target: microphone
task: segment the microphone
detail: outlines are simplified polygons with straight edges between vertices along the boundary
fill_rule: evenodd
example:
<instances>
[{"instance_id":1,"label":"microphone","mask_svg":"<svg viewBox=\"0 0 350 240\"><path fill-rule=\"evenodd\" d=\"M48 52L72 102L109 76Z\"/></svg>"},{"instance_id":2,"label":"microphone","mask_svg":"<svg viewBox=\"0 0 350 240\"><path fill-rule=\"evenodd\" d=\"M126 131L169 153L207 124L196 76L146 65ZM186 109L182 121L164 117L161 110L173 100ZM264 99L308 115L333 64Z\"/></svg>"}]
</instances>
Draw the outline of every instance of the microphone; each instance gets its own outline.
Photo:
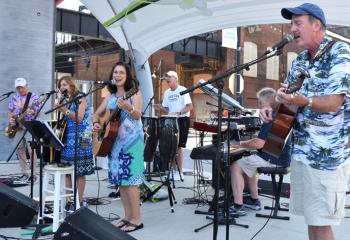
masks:
<instances>
[{"instance_id":1,"label":"microphone","mask_svg":"<svg viewBox=\"0 0 350 240\"><path fill-rule=\"evenodd\" d=\"M2 96L7 96L7 97L14 93L14 91L10 91L1 95Z\"/></svg>"},{"instance_id":2,"label":"microphone","mask_svg":"<svg viewBox=\"0 0 350 240\"><path fill-rule=\"evenodd\" d=\"M59 91L59 90L51 90L50 92L44 93L39 96L50 95L60 92Z\"/></svg>"},{"instance_id":3,"label":"microphone","mask_svg":"<svg viewBox=\"0 0 350 240\"><path fill-rule=\"evenodd\" d=\"M112 79L113 80L103 81L94 81L94 84L106 85L109 84L115 85L116 84L116 80Z\"/></svg>"},{"instance_id":4,"label":"microphone","mask_svg":"<svg viewBox=\"0 0 350 240\"><path fill-rule=\"evenodd\" d=\"M217 107L218 107L218 106L214 104L207 101L206 100L206 105Z\"/></svg>"},{"instance_id":5,"label":"microphone","mask_svg":"<svg viewBox=\"0 0 350 240\"><path fill-rule=\"evenodd\" d=\"M162 65L163 59L164 58L160 58L159 64L158 64L157 68L157 72L159 72Z\"/></svg>"},{"instance_id":6,"label":"microphone","mask_svg":"<svg viewBox=\"0 0 350 240\"><path fill-rule=\"evenodd\" d=\"M273 52L271 51L276 51L281 49L287 44L293 41L294 39L294 37L292 35L288 34L286 34L281 41L277 43L270 48L264 53L267 54Z\"/></svg>"}]
</instances>

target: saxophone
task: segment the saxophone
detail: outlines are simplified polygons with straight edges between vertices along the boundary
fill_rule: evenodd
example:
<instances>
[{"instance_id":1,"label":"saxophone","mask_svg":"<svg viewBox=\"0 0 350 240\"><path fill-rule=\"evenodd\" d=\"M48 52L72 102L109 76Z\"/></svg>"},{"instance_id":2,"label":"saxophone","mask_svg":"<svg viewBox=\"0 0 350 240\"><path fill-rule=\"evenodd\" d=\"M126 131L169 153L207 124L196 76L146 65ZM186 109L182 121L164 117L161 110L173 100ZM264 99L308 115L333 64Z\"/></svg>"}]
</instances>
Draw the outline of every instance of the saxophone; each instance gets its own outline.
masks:
<instances>
[{"instance_id":1,"label":"saxophone","mask_svg":"<svg viewBox=\"0 0 350 240\"><path fill-rule=\"evenodd\" d=\"M39 106L44 102L46 98L44 97L40 98L36 102L31 104L31 106L28 106L26 110L18 115L13 117L15 120L15 125L13 125L9 123L7 127L5 129L5 136L9 137L10 138L14 138L18 130L20 125L19 124L25 116L27 114L28 110L32 110L36 107Z\"/></svg>"}]
</instances>

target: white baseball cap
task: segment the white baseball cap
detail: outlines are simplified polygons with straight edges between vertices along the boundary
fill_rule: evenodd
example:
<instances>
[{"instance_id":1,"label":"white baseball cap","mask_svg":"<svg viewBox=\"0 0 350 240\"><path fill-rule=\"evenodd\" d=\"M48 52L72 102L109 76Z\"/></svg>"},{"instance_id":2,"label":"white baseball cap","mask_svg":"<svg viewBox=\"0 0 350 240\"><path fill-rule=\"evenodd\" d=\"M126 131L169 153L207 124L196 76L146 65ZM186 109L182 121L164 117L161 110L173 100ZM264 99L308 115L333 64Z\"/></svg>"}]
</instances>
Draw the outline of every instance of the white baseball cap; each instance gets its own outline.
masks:
<instances>
[{"instance_id":1,"label":"white baseball cap","mask_svg":"<svg viewBox=\"0 0 350 240\"><path fill-rule=\"evenodd\" d=\"M16 79L15 82L15 88L19 87L23 87L27 85L27 82L24 78L20 77Z\"/></svg>"},{"instance_id":2,"label":"white baseball cap","mask_svg":"<svg viewBox=\"0 0 350 240\"><path fill-rule=\"evenodd\" d=\"M174 77L177 79L178 79L178 76L176 72L174 71L168 71L165 75L165 76Z\"/></svg>"}]
</instances>

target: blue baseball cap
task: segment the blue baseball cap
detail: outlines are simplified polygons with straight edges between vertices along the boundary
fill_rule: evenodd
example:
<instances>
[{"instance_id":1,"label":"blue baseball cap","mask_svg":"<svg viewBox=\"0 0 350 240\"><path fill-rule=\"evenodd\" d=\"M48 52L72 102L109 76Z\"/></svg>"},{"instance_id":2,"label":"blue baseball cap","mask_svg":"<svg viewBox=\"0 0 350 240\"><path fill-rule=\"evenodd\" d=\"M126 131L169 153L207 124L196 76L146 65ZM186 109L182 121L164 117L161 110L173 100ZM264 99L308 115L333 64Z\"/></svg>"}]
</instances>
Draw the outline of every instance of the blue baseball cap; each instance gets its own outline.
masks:
<instances>
[{"instance_id":1,"label":"blue baseball cap","mask_svg":"<svg viewBox=\"0 0 350 240\"><path fill-rule=\"evenodd\" d=\"M326 26L326 21L324 13L322 9L318 6L314 4L309 3L305 3L297 7L291 8L284 8L281 10L281 14L284 18L289 20L292 19L292 15L294 14L299 15L311 15L316 18L320 20L323 25Z\"/></svg>"}]
</instances>

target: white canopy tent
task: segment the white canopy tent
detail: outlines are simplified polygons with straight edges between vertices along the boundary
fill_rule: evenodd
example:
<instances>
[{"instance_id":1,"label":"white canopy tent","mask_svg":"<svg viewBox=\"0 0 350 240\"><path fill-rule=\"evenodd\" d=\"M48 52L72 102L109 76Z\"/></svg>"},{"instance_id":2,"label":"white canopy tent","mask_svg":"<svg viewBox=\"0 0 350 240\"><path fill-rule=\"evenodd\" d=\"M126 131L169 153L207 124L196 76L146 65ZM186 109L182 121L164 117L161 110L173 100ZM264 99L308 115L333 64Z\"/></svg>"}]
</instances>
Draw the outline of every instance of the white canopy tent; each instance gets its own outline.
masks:
<instances>
[{"instance_id":1,"label":"white canopy tent","mask_svg":"<svg viewBox=\"0 0 350 240\"><path fill-rule=\"evenodd\" d=\"M286 23L287 21L281 17L280 10L284 7L293 7L303 3L306 1L266 0L160 0L147 1L143 0L81 0L97 19L106 26L106 28L121 46L131 54L136 71L137 77L140 81L144 102L147 102L153 95L153 90L150 70L147 60L150 55L156 51L172 43L185 38L199 34L222 29L240 26L263 24ZM350 25L349 13L350 9L350 1L328 0L308 1L317 4L324 10L328 24L345 25Z\"/></svg>"}]
</instances>

